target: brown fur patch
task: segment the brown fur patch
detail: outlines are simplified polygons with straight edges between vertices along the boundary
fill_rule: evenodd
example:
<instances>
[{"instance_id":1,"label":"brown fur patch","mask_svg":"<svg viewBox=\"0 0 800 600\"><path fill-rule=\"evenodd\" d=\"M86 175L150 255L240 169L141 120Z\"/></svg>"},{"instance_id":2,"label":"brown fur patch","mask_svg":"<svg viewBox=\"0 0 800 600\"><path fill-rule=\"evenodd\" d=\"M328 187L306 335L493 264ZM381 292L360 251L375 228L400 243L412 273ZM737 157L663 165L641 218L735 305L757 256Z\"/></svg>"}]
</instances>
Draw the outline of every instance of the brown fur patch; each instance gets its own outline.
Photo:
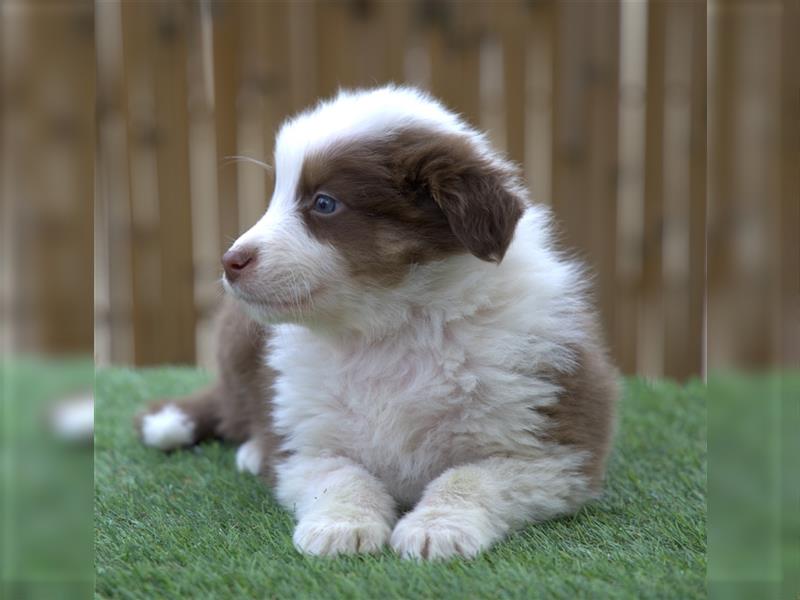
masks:
<instances>
[{"instance_id":1,"label":"brown fur patch","mask_svg":"<svg viewBox=\"0 0 800 600\"><path fill-rule=\"evenodd\" d=\"M221 309L219 319L217 360L220 380L212 386L185 397L176 399L162 399L152 404L136 418L136 427L140 434L143 415L157 412L166 404L175 404L192 419L195 425L195 444L210 438L218 438L240 444L253 438L258 440L263 458L262 473L270 481L273 477L273 466L280 456L278 450L281 441L273 432L271 414L272 384L276 374L264 363L264 354L269 330L250 318L235 300L226 298Z\"/></svg>"},{"instance_id":2,"label":"brown fur patch","mask_svg":"<svg viewBox=\"0 0 800 600\"><path fill-rule=\"evenodd\" d=\"M583 474L588 477L592 491L596 493L601 490L607 457L610 451L614 425L615 404L620 392L618 374L599 343L592 343L583 347L573 348L576 366L568 371L552 371L543 375L561 389L557 403L551 406L535 408L538 412L548 417L550 425L547 434L551 440L559 444L587 452L589 457L582 467Z\"/></svg>"},{"instance_id":3,"label":"brown fur patch","mask_svg":"<svg viewBox=\"0 0 800 600\"><path fill-rule=\"evenodd\" d=\"M516 174L510 164L505 170L479 155L470 142L464 138L417 129L408 129L392 133L384 138L348 141L306 157L299 184L298 196L306 226L318 239L329 242L344 254L354 275L385 285L400 282L412 264L421 264L466 251L484 260L500 262L512 238L516 225L524 210L524 200L511 191ZM333 215L320 215L311 210L316 193L327 193L344 205Z\"/></svg>"}]
</instances>

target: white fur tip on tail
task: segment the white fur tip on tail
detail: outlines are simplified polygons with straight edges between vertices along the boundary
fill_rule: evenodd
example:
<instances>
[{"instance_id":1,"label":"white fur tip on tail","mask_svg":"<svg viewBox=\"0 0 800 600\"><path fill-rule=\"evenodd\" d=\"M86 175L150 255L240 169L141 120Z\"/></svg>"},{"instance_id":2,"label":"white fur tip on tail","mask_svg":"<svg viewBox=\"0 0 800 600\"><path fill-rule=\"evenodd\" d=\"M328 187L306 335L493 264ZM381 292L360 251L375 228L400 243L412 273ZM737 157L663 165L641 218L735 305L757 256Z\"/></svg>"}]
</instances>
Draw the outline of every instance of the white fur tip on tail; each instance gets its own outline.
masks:
<instances>
[{"instance_id":1,"label":"white fur tip on tail","mask_svg":"<svg viewBox=\"0 0 800 600\"><path fill-rule=\"evenodd\" d=\"M165 406L158 412L144 416L142 420L142 437L145 444L162 450L169 450L189 445L193 442L195 424L189 417L175 405L170 404Z\"/></svg>"}]
</instances>

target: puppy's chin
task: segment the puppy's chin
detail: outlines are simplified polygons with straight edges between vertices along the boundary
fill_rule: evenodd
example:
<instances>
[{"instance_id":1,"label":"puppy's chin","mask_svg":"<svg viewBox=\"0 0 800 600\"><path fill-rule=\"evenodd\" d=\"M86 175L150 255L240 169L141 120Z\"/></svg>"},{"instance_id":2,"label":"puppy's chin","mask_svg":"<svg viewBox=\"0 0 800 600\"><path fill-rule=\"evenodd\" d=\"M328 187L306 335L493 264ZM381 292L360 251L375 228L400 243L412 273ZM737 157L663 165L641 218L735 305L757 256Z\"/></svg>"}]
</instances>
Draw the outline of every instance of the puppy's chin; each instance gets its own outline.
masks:
<instances>
[{"instance_id":1,"label":"puppy's chin","mask_svg":"<svg viewBox=\"0 0 800 600\"><path fill-rule=\"evenodd\" d=\"M275 307L270 305L258 304L240 300L245 307L247 313L256 321L264 325L275 325L285 323L301 323L307 320L308 316L296 308L282 307Z\"/></svg>"},{"instance_id":2,"label":"puppy's chin","mask_svg":"<svg viewBox=\"0 0 800 600\"><path fill-rule=\"evenodd\" d=\"M222 281L225 291L241 303L249 315L255 320L264 324L297 323L310 319L313 308L313 301L310 297L298 298L287 296L287 301L276 297L268 297L256 296L243 290L239 285L231 284L224 277Z\"/></svg>"}]
</instances>

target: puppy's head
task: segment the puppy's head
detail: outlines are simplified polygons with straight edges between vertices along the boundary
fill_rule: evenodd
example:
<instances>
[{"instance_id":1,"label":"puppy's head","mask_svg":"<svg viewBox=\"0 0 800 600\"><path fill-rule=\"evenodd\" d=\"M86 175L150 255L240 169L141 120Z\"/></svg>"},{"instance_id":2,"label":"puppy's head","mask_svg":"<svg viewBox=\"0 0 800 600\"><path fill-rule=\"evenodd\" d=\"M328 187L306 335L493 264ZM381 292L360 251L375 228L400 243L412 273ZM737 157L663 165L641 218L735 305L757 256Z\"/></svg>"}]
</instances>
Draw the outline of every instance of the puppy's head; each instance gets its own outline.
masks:
<instances>
[{"instance_id":1,"label":"puppy's head","mask_svg":"<svg viewBox=\"0 0 800 600\"><path fill-rule=\"evenodd\" d=\"M377 291L402 286L416 266L468 253L483 261L501 262L525 207L525 197L512 166L493 152L483 137L428 96L408 88L387 87L369 91L345 93L284 124L277 138L275 155L276 187L267 213L234 243L223 259L226 289L248 304L257 317L268 322L336 318L338 311Z\"/></svg>"}]
</instances>

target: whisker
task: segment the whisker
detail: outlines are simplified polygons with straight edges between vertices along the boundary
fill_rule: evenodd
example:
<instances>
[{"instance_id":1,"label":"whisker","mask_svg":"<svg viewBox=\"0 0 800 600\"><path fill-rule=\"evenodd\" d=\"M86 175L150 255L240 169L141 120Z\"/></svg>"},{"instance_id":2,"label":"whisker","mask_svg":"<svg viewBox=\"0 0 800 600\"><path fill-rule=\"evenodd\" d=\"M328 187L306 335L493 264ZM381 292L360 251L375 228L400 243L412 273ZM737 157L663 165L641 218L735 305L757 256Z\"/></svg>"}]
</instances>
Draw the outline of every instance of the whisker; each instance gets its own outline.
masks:
<instances>
[{"instance_id":1,"label":"whisker","mask_svg":"<svg viewBox=\"0 0 800 600\"><path fill-rule=\"evenodd\" d=\"M233 155L229 156L225 156L223 160L223 166L227 166L234 163L241 162L245 162L257 165L270 172L273 172L273 167L265 162L258 160L254 158L242 155Z\"/></svg>"}]
</instances>

